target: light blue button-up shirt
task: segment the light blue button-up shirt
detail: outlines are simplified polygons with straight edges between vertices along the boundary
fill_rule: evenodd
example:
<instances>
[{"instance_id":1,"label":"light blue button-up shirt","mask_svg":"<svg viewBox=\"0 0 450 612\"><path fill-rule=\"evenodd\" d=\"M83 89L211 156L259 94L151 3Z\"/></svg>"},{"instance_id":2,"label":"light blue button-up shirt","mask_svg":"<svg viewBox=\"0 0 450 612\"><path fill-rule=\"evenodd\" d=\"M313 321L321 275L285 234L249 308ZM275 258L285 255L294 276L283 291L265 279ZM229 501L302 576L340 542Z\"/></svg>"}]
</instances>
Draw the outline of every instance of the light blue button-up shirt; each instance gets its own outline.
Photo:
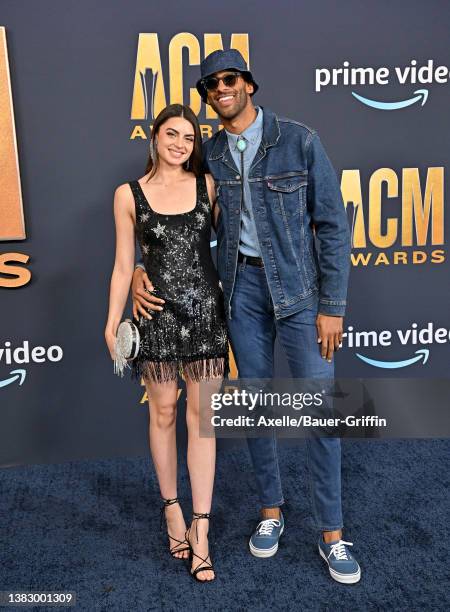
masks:
<instances>
[{"instance_id":1,"label":"light blue button-up shirt","mask_svg":"<svg viewBox=\"0 0 450 612\"><path fill-rule=\"evenodd\" d=\"M241 226L239 250L245 255L258 257L262 257L259 249L255 223L253 216L250 187L248 180L248 173L261 141L263 130L263 112L259 106L256 120L239 135L231 133L225 130L227 135L229 148L234 161L241 175L241 154L236 145L238 139L245 139L247 146L243 154L243 161L244 171L242 177L244 188L244 200L241 213Z\"/></svg>"}]
</instances>

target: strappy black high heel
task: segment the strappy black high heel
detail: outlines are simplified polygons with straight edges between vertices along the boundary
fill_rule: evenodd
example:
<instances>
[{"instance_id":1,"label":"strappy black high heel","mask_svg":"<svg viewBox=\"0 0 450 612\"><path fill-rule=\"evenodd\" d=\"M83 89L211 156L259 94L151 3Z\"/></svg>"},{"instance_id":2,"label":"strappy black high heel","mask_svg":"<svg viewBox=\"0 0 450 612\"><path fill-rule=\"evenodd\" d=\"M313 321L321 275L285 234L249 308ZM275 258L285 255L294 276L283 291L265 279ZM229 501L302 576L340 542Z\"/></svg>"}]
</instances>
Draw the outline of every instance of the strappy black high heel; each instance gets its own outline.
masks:
<instances>
[{"instance_id":1,"label":"strappy black high heel","mask_svg":"<svg viewBox=\"0 0 450 612\"><path fill-rule=\"evenodd\" d=\"M190 560L192 566L192 561L194 556L201 560L199 563L193 570L191 568L190 572L191 576L200 582L212 582L215 578L215 577L211 580L203 580L198 578L197 574L202 571L209 570L213 571L215 575L215 570L213 567L211 558L209 552L206 558L204 558L199 555L195 553L189 539L188 534L190 535L190 530L191 532L193 522L202 519L210 519L210 513L199 513L193 512L193 519L190 528L186 531L185 538L190 548ZM196 525L196 538L198 544L198 535L197 522ZM209 558L210 562L207 562Z\"/></svg>"},{"instance_id":2,"label":"strappy black high heel","mask_svg":"<svg viewBox=\"0 0 450 612\"><path fill-rule=\"evenodd\" d=\"M177 557L176 553L187 551L191 551L191 546L187 540L181 541L176 538L172 536L167 532L169 539L174 541L177 543L169 549L171 556L176 559L183 559L183 557ZM164 503L161 509L160 520L160 530L162 527L163 516L165 515L165 508L176 503L180 503L178 498L168 499L161 498ZM186 547L178 548L183 545L186 544Z\"/></svg>"}]
</instances>

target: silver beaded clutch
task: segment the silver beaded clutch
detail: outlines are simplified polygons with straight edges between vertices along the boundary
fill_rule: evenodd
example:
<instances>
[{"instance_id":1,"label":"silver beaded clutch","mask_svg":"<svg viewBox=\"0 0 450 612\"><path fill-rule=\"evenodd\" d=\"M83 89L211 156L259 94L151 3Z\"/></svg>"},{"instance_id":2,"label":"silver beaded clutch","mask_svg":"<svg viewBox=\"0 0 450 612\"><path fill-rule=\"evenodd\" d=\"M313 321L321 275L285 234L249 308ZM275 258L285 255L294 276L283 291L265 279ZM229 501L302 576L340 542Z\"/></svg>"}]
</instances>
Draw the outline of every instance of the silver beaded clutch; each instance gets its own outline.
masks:
<instances>
[{"instance_id":1,"label":"silver beaded clutch","mask_svg":"<svg viewBox=\"0 0 450 612\"><path fill-rule=\"evenodd\" d=\"M123 378L125 368L130 367L127 361L135 359L139 352L140 342L140 336L138 328L130 319L125 319L119 326L117 332L115 344L114 374L115 373Z\"/></svg>"}]
</instances>

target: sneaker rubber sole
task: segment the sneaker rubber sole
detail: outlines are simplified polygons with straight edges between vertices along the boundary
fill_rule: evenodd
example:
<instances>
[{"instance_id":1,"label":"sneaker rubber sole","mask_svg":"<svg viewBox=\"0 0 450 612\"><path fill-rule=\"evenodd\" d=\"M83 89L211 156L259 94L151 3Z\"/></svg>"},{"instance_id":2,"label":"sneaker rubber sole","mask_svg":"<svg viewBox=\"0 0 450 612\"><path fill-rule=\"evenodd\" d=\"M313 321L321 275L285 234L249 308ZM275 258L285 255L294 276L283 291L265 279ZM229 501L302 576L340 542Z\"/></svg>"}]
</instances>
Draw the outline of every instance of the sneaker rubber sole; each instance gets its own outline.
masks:
<instances>
[{"instance_id":1,"label":"sneaker rubber sole","mask_svg":"<svg viewBox=\"0 0 450 612\"><path fill-rule=\"evenodd\" d=\"M252 555L259 558L267 558L275 555L278 549L278 541L274 546L269 549L260 549L253 546L250 539L249 544L249 548ZM284 524L280 531L280 538L284 530Z\"/></svg>"},{"instance_id":2,"label":"sneaker rubber sole","mask_svg":"<svg viewBox=\"0 0 450 612\"><path fill-rule=\"evenodd\" d=\"M343 574L338 572L331 568L325 554L322 550L320 546L317 547L321 556L324 559L328 566L329 572L332 578L338 582L345 584L353 584L359 582L361 575L361 570L358 564L358 572L351 574Z\"/></svg>"}]
</instances>

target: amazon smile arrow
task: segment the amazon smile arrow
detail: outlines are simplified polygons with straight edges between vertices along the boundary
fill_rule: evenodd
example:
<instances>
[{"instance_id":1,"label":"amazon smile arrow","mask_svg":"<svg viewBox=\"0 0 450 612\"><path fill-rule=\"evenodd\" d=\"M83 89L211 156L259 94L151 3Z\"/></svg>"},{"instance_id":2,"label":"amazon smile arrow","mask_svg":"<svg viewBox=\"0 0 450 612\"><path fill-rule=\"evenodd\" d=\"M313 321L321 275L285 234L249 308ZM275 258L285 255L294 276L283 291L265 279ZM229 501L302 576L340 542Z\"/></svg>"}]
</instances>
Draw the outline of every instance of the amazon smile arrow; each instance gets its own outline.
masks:
<instances>
[{"instance_id":1,"label":"amazon smile arrow","mask_svg":"<svg viewBox=\"0 0 450 612\"><path fill-rule=\"evenodd\" d=\"M394 110L404 108L422 100L421 106L423 106L427 100L428 96L428 90L424 89L420 89L413 92L416 96L412 98L406 100L394 102L383 102L369 99L362 96L354 92L351 92L354 97L364 104L373 108L384 110Z\"/></svg>"},{"instance_id":2,"label":"amazon smile arrow","mask_svg":"<svg viewBox=\"0 0 450 612\"><path fill-rule=\"evenodd\" d=\"M8 378L1 381L0 382L0 388L8 385L18 380L19 380L19 385L22 385L25 379L26 375L26 370L22 369L18 369L10 372L11 376Z\"/></svg>"},{"instance_id":3,"label":"amazon smile arrow","mask_svg":"<svg viewBox=\"0 0 450 612\"><path fill-rule=\"evenodd\" d=\"M389 362L389 361L374 360L357 353L357 357L366 363L375 367L383 368L388 369L393 369L406 367L415 363L423 359L423 365L427 362L429 355L429 349L420 349L415 352L417 356L406 360Z\"/></svg>"}]
</instances>

